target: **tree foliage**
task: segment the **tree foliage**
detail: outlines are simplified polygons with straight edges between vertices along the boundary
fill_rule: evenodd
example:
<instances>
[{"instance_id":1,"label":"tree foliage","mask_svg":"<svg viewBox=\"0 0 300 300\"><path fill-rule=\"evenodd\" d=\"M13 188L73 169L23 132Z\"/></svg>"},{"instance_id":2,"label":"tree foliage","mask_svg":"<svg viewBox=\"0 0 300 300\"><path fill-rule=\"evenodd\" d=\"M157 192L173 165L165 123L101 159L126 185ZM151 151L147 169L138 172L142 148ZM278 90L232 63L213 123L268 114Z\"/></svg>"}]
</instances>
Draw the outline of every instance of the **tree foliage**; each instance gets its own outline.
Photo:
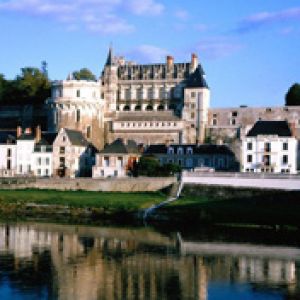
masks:
<instances>
[{"instance_id":1,"label":"tree foliage","mask_svg":"<svg viewBox=\"0 0 300 300\"><path fill-rule=\"evenodd\" d=\"M74 79L79 80L87 80L96 81L96 77L90 70L86 68L83 68L78 71L75 71L71 74L73 74Z\"/></svg>"},{"instance_id":2,"label":"tree foliage","mask_svg":"<svg viewBox=\"0 0 300 300\"><path fill-rule=\"evenodd\" d=\"M11 80L6 80L4 76L0 74L0 104L16 104L20 105L25 104L42 104L51 94L51 84L46 74L37 68L31 67L26 67L21 69L21 73L17 75L15 79Z\"/></svg>"},{"instance_id":3,"label":"tree foliage","mask_svg":"<svg viewBox=\"0 0 300 300\"><path fill-rule=\"evenodd\" d=\"M285 105L288 106L300 106L300 84L296 83L289 88L289 89L286 95L285 100Z\"/></svg>"},{"instance_id":4,"label":"tree foliage","mask_svg":"<svg viewBox=\"0 0 300 300\"><path fill-rule=\"evenodd\" d=\"M158 160L158 159L153 156L142 156L140 160L135 167L133 174L137 176L149 176L153 177L162 176L170 176L181 171L181 167L175 164L170 164L170 163L162 165L161 166Z\"/></svg>"}]
</instances>

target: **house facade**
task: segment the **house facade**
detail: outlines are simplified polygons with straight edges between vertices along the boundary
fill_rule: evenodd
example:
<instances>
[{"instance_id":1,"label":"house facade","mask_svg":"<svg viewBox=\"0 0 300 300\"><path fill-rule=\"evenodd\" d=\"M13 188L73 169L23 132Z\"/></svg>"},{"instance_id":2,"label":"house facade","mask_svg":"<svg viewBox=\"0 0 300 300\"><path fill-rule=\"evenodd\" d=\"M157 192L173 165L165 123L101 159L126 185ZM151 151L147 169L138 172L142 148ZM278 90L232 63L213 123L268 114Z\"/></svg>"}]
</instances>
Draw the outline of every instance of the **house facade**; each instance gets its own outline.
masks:
<instances>
[{"instance_id":1,"label":"house facade","mask_svg":"<svg viewBox=\"0 0 300 300\"><path fill-rule=\"evenodd\" d=\"M298 142L291 129L287 121L258 121L248 132L242 142L242 146L241 150L242 154L242 172L271 173L288 173L293 174L297 173L297 162Z\"/></svg>"},{"instance_id":2,"label":"house facade","mask_svg":"<svg viewBox=\"0 0 300 300\"><path fill-rule=\"evenodd\" d=\"M237 166L236 165L235 157L233 153L227 146L223 145L211 145L205 144L201 145L189 144L173 144L169 145L161 144L151 145L145 150L145 155L153 155L159 160L161 165L170 163L180 165L183 169L187 169L189 170L197 168L204 169L209 168L218 171L226 171L235 170Z\"/></svg>"},{"instance_id":3,"label":"house facade","mask_svg":"<svg viewBox=\"0 0 300 300\"><path fill-rule=\"evenodd\" d=\"M93 146L88 142L80 131L73 130L64 128L61 128L58 133L56 138L53 144L53 176L66 177L70 177L72 178L82 176L91 176L92 167L95 162L95 150Z\"/></svg>"},{"instance_id":4,"label":"house facade","mask_svg":"<svg viewBox=\"0 0 300 300\"><path fill-rule=\"evenodd\" d=\"M117 139L112 143L105 146L96 156L96 164L93 168L93 178L119 177L124 177L129 175L134 164L138 162L141 155L137 145L134 141L130 140L125 142L121 139Z\"/></svg>"}]
</instances>

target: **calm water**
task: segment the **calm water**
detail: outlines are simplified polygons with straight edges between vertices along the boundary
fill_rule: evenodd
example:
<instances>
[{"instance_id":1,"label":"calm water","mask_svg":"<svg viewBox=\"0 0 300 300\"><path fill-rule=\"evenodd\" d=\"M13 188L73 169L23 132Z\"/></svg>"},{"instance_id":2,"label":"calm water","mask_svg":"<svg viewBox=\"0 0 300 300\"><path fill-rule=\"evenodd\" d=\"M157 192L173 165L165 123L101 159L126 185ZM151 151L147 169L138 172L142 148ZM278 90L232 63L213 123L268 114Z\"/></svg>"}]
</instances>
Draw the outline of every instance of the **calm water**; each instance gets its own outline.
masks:
<instances>
[{"instance_id":1,"label":"calm water","mask_svg":"<svg viewBox=\"0 0 300 300\"><path fill-rule=\"evenodd\" d=\"M39 223L0 224L0 299L31 299L101 299L105 300L122 299L171 299L196 299L200 300L235 299L249 300L254 299L272 300L289 299L300 299L300 249L293 245L288 247L271 245L265 246L261 244L228 242L228 236L225 242L211 243L207 237L203 240L173 233L164 234L145 228L138 229L103 227L94 227L58 225Z\"/></svg>"}]
</instances>

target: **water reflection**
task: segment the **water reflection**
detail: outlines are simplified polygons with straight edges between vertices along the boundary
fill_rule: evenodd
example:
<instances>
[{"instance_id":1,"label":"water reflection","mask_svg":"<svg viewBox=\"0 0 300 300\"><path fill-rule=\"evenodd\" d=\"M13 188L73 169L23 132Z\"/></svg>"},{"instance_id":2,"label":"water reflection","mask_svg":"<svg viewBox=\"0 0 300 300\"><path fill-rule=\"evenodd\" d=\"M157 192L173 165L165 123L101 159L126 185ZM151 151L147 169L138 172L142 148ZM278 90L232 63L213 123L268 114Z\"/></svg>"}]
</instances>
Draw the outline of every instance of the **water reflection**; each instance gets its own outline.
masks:
<instances>
[{"instance_id":1,"label":"water reflection","mask_svg":"<svg viewBox=\"0 0 300 300\"><path fill-rule=\"evenodd\" d=\"M250 246L245 248L241 247L238 252L224 244L217 245L182 241L178 246L178 239L168 237L146 229L133 230L129 229L55 225L49 224L0 224L0 299L99 299L104 300L123 299L196 299L200 300L213 299L296 299L299 295L299 249L278 247L262 247Z\"/></svg>"}]
</instances>

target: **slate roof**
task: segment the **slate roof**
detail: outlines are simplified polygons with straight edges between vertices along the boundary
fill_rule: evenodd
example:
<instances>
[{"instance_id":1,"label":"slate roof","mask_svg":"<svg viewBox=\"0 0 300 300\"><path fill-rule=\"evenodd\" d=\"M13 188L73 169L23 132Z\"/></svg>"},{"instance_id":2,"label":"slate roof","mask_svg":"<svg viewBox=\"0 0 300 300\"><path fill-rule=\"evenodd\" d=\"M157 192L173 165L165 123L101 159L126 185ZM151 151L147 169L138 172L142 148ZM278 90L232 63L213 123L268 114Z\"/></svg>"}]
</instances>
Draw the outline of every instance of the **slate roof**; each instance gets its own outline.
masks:
<instances>
[{"instance_id":1,"label":"slate roof","mask_svg":"<svg viewBox=\"0 0 300 300\"><path fill-rule=\"evenodd\" d=\"M128 140L127 144L125 144L123 140L119 138L110 144L105 145L104 149L99 152L99 153L106 154L116 154L114 153L121 154L128 154L133 153L137 154L139 153L137 144L132 140Z\"/></svg>"},{"instance_id":2,"label":"slate roof","mask_svg":"<svg viewBox=\"0 0 300 300\"><path fill-rule=\"evenodd\" d=\"M247 134L247 137L254 137L260 135L275 135L283 137L291 137L292 133L287 121L257 121Z\"/></svg>"},{"instance_id":3,"label":"slate roof","mask_svg":"<svg viewBox=\"0 0 300 300\"><path fill-rule=\"evenodd\" d=\"M41 145L52 145L57 135L57 133L49 132L42 132L41 140L36 144Z\"/></svg>"},{"instance_id":4,"label":"slate roof","mask_svg":"<svg viewBox=\"0 0 300 300\"><path fill-rule=\"evenodd\" d=\"M151 145L145 150L144 154L167 154L168 152L168 148L172 147L174 149L174 153L177 154L178 147L179 148L183 148L184 150L184 154L187 154L187 150L188 148L192 148L193 152L193 154L205 154L209 155L218 154L234 156L234 153L225 145L203 144L204 145L188 144L172 144L168 146L164 144L154 144L156 145Z\"/></svg>"},{"instance_id":5,"label":"slate roof","mask_svg":"<svg viewBox=\"0 0 300 300\"><path fill-rule=\"evenodd\" d=\"M28 134L24 133L16 139L21 140L29 140L27 141L31 140L34 140L35 138L36 137L32 134Z\"/></svg>"},{"instance_id":6,"label":"slate roof","mask_svg":"<svg viewBox=\"0 0 300 300\"><path fill-rule=\"evenodd\" d=\"M192 88L208 88L207 82L206 82L205 78L205 74L203 70L201 65L199 64L197 68L187 81L187 86L185 87Z\"/></svg>"},{"instance_id":7,"label":"slate roof","mask_svg":"<svg viewBox=\"0 0 300 300\"><path fill-rule=\"evenodd\" d=\"M64 129L72 145L77 146L88 146L89 144L88 142L80 131L73 130L65 128L66 129Z\"/></svg>"},{"instance_id":8,"label":"slate roof","mask_svg":"<svg viewBox=\"0 0 300 300\"><path fill-rule=\"evenodd\" d=\"M15 144L16 142L16 131L14 130L12 131L0 131L0 144Z\"/></svg>"}]
</instances>

